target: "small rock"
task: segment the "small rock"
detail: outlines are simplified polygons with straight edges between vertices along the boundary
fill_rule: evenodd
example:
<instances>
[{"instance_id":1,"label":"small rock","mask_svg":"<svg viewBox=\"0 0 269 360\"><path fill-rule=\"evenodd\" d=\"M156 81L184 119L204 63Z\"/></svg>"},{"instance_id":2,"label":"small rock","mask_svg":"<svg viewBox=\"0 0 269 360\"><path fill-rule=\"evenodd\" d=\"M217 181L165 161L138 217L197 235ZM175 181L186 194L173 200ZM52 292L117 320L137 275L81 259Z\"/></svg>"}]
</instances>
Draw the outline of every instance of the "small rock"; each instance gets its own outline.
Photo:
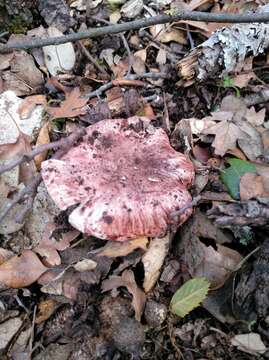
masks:
<instances>
[{"instance_id":1,"label":"small rock","mask_svg":"<svg viewBox=\"0 0 269 360\"><path fill-rule=\"evenodd\" d=\"M0 340L0 350L4 350L12 338L16 333L19 329L22 323L22 321L21 319L17 317L18 318L12 318L5 322L0 325L0 331L1 335Z\"/></svg>"},{"instance_id":2,"label":"small rock","mask_svg":"<svg viewBox=\"0 0 269 360\"><path fill-rule=\"evenodd\" d=\"M147 322L149 326L154 327L159 327L165 320L167 316L167 307L163 304L161 304L151 300L150 300L146 302L145 313L145 317Z\"/></svg>"}]
</instances>

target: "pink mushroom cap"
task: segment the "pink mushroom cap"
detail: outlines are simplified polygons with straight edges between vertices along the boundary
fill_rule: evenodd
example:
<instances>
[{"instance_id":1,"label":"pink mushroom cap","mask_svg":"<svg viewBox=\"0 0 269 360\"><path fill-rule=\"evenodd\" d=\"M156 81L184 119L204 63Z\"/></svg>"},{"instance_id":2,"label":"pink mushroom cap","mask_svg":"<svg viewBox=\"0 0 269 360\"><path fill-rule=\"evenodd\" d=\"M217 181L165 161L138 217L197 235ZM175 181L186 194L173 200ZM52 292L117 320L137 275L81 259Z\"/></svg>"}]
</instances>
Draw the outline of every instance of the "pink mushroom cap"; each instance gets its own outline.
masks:
<instances>
[{"instance_id":1,"label":"pink mushroom cap","mask_svg":"<svg viewBox=\"0 0 269 360\"><path fill-rule=\"evenodd\" d=\"M70 149L60 160L50 159L42 163L42 176L49 194L59 208L65 210L71 206L77 205L69 216L69 221L72 226L84 233L105 239L122 241L142 236L155 237L163 237L170 227L174 228L183 223L190 215L193 209L189 208L178 217L171 217L172 213L189 205L191 201L191 196L186 188L192 184L194 177L194 171L192 163L182 154L174 150L170 145L168 136L163 129L155 128L150 124L150 120L144 117L132 117L128 119L115 119L103 120L85 129L87 133L80 143Z\"/></svg>"}]
</instances>

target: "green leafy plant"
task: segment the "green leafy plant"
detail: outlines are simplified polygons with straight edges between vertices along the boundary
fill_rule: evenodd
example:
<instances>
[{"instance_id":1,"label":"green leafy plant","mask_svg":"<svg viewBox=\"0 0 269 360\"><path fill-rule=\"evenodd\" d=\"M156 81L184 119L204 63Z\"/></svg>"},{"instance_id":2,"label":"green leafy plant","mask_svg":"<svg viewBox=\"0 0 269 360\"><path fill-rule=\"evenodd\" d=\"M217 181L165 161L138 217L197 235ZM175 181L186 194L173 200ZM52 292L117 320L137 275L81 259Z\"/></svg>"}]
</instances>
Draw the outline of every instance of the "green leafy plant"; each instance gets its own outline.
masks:
<instances>
[{"instance_id":1,"label":"green leafy plant","mask_svg":"<svg viewBox=\"0 0 269 360\"><path fill-rule=\"evenodd\" d=\"M176 291L171 300L170 306L171 312L179 316L183 317L195 308L199 306L201 302L205 299L209 289L210 283L204 278L193 278L187 282Z\"/></svg>"},{"instance_id":2,"label":"green leafy plant","mask_svg":"<svg viewBox=\"0 0 269 360\"><path fill-rule=\"evenodd\" d=\"M250 162L234 158L232 158L227 160L227 162L230 166L222 172L220 178L227 188L230 194L234 199L239 200L240 198L240 181L243 175L250 172L251 173L256 173L256 167L252 164Z\"/></svg>"},{"instance_id":3,"label":"green leafy plant","mask_svg":"<svg viewBox=\"0 0 269 360\"><path fill-rule=\"evenodd\" d=\"M240 97L240 90L236 85L235 87L233 79L228 75L225 75L223 78L221 85L222 87L227 88L231 88L236 91L235 92L237 97Z\"/></svg>"}]
</instances>

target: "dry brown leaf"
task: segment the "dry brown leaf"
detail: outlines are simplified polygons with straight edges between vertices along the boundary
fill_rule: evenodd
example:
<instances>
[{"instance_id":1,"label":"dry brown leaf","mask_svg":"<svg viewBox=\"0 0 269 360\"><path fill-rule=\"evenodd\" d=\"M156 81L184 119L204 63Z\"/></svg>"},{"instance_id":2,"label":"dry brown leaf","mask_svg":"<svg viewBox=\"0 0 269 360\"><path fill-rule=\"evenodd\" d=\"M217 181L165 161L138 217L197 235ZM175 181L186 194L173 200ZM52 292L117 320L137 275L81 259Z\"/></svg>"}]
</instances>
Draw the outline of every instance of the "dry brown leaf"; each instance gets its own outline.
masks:
<instances>
[{"instance_id":1,"label":"dry brown leaf","mask_svg":"<svg viewBox=\"0 0 269 360\"><path fill-rule=\"evenodd\" d=\"M217 155L224 156L227 151L227 150L232 149L236 147L237 140L240 138L244 138L245 136L244 132L237 126L233 123L229 121L222 121L217 124L208 128L203 130L203 134L210 134L215 135L215 138L212 144L212 145L215 149L215 154Z\"/></svg>"},{"instance_id":2,"label":"dry brown leaf","mask_svg":"<svg viewBox=\"0 0 269 360\"><path fill-rule=\"evenodd\" d=\"M235 75L232 79L233 79L233 84L238 87L241 88L246 87L251 79L255 79L256 77L255 73L252 71L253 63L253 57L250 57L244 60L243 68L241 65L233 71L239 75Z\"/></svg>"},{"instance_id":3,"label":"dry brown leaf","mask_svg":"<svg viewBox=\"0 0 269 360\"><path fill-rule=\"evenodd\" d=\"M148 239L147 237L141 237L136 239L128 241L122 242L116 242L108 241L105 246L100 249L100 252L98 252L98 256L117 257L125 256L129 254L135 250L139 248L143 249L145 251L147 247Z\"/></svg>"},{"instance_id":4,"label":"dry brown leaf","mask_svg":"<svg viewBox=\"0 0 269 360\"><path fill-rule=\"evenodd\" d=\"M58 307L58 303L55 300L51 299L46 299L48 300L41 301L38 305L38 312L35 320L35 324L40 324L50 318L50 317Z\"/></svg>"},{"instance_id":5,"label":"dry brown leaf","mask_svg":"<svg viewBox=\"0 0 269 360\"><path fill-rule=\"evenodd\" d=\"M187 267L192 277L205 277L211 284L213 288L222 286L231 273L233 271L234 271L242 259L241 255L236 251L217 243L214 247L210 245L208 246L203 243L196 234L193 225L193 219L182 229L181 238L182 240L180 245L183 253L183 260Z\"/></svg>"},{"instance_id":6,"label":"dry brown leaf","mask_svg":"<svg viewBox=\"0 0 269 360\"><path fill-rule=\"evenodd\" d=\"M18 113L22 119L29 118L34 108L38 105L46 105L46 99L45 95L32 95L34 96L29 96L25 98L21 104L18 109Z\"/></svg>"},{"instance_id":7,"label":"dry brown leaf","mask_svg":"<svg viewBox=\"0 0 269 360\"><path fill-rule=\"evenodd\" d=\"M169 234L162 238L153 238L150 243L149 247L142 259L142 261L144 268L144 274L145 272L143 286L145 292L149 292L153 288L157 281L160 275L161 268L164 262L164 260L168 252L169 248L170 238L170 234Z\"/></svg>"},{"instance_id":8,"label":"dry brown leaf","mask_svg":"<svg viewBox=\"0 0 269 360\"><path fill-rule=\"evenodd\" d=\"M30 139L30 137L22 132L20 132L16 142L13 143L3 144L0 145L0 160L9 160L17 156L21 156L26 153L25 152L26 149L29 149Z\"/></svg>"},{"instance_id":9,"label":"dry brown leaf","mask_svg":"<svg viewBox=\"0 0 269 360\"><path fill-rule=\"evenodd\" d=\"M247 109L245 117L250 124L254 126L260 126L264 124L265 118L266 109L264 108L257 112L256 111L254 106L249 109Z\"/></svg>"},{"instance_id":10,"label":"dry brown leaf","mask_svg":"<svg viewBox=\"0 0 269 360\"><path fill-rule=\"evenodd\" d=\"M36 142L36 146L38 146L50 143L49 130L49 122L46 122L42 127L38 135L37 141ZM47 155L47 151L45 151L38 155L34 158L35 164L38 170L40 169L40 167L41 163L45 160Z\"/></svg>"},{"instance_id":11,"label":"dry brown leaf","mask_svg":"<svg viewBox=\"0 0 269 360\"><path fill-rule=\"evenodd\" d=\"M70 246L70 242L74 240L80 233L80 232L75 229L67 232L63 232L60 239L56 239L52 236L55 229L56 231L56 227L54 223L50 223L47 227L47 230L40 241L40 242L33 250L41 256L44 257L47 263L52 266L61 264L61 259L58 252L64 250Z\"/></svg>"},{"instance_id":12,"label":"dry brown leaf","mask_svg":"<svg viewBox=\"0 0 269 360\"><path fill-rule=\"evenodd\" d=\"M176 42L183 45L187 45L188 41L187 41L185 33L181 30L176 29L172 29L169 31L165 30L167 31L162 32L157 36L157 40L158 40L163 43Z\"/></svg>"},{"instance_id":13,"label":"dry brown leaf","mask_svg":"<svg viewBox=\"0 0 269 360\"><path fill-rule=\"evenodd\" d=\"M256 174L252 173L246 173L241 177L240 184L240 198L242 201L246 201L255 198L268 196L264 188L263 179L262 177Z\"/></svg>"},{"instance_id":14,"label":"dry brown leaf","mask_svg":"<svg viewBox=\"0 0 269 360\"><path fill-rule=\"evenodd\" d=\"M133 272L130 270L125 270L122 274L121 276L117 276L113 275L108 278L108 279L103 281L102 286L102 290L103 292L111 290L122 286L127 288L130 293L131 293L133 297L132 304L134 308L136 320L140 321L144 308L146 300L146 297L143 291L136 284Z\"/></svg>"},{"instance_id":15,"label":"dry brown leaf","mask_svg":"<svg viewBox=\"0 0 269 360\"><path fill-rule=\"evenodd\" d=\"M61 104L59 107L48 107L47 110L51 117L51 119L64 118L70 118L85 114L86 113L86 109L85 107L87 103L88 99L86 98L82 98L81 96L80 89L77 87L70 91L72 92L66 93L66 98Z\"/></svg>"},{"instance_id":16,"label":"dry brown leaf","mask_svg":"<svg viewBox=\"0 0 269 360\"><path fill-rule=\"evenodd\" d=\"M11 251L7 250L3 248L0 248L0 265L7 261L9 259L14 256L14 253Z\"/></svg>"},{"instance_id":17,"label":"dry brown leaf","mask_svg":"<svg viewBox=\"0 0 269 360\"><path fill-rule=\"evenodd\" d=\"M110 67L113 72L115 79L119 78L123 78L127 73L129 66L129 58L125 58L125 59L120 60L118 64L117 62L117 65L111 65Z\"/></svg>"},{"instance_id":18,"label":"dry brown leaf","mask_svg":"<svg viewBox=\"0 0 269 360\"><path fill-rule=\"evenodd\" d=\"M14 256L1 265L0 266L0 284L4 285L10 288L20 288L28 286L35 282L47 269L41 262L35 253L29 250L24 250L21 255Z\"/></svg>"}]
</instances>

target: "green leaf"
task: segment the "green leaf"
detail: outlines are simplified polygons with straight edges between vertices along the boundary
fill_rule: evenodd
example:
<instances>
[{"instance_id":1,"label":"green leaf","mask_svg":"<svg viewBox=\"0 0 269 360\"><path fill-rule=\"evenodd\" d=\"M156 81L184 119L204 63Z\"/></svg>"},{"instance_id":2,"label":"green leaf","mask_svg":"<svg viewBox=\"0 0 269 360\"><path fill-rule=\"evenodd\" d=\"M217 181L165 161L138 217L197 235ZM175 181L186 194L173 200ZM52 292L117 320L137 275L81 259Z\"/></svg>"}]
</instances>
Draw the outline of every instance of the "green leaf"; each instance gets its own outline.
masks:
<instances>
[{"instance_id":1,"label":"green leaf","mask_svg":"<svg viewBox=\"0 0 269 360\"><path fill-rule=\"evenodd\" d=\"M171 300L170 307L172 312L178 316L183 317L195 308L200 305L200 304L205 298L208 292L210 284L205 278L195 278L188 281L176 291Z\"/></svg>"},{"instance_id":2,"label":"green leaf","mask_svg":"<svg viewBox=\"0 0 269 360\"><path fill-rule=\"evenodd\" d=\"M250 172L251 173L256 173L256 167L252 164L246 161L234 158L232 158L227 161L230 166L230 167L223 171L223 172L220 177L223 183L224 183L228 190L231 196L235 199L239 200L240 198L240 181L243 175Z\"/></svg>"}]
</instances>

